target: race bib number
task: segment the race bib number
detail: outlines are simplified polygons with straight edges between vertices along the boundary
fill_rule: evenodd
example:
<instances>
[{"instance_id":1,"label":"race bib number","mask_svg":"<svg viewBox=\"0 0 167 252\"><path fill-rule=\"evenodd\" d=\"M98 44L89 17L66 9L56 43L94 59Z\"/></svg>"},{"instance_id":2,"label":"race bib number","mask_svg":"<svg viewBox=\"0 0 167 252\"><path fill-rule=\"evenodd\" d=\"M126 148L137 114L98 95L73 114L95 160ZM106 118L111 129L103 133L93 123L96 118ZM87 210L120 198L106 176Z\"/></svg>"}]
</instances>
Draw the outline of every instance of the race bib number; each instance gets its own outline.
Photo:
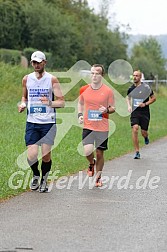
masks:
<instances>
[{"instance_id":1,"label":"race bib number","mask_svg":"<svg viewBox=\"0 0 167 252\"><path fill-rule=\"evenodd\" d=\"M30 114L42 113L46 113L46 106L31 106L30 109Z\"/></svg>"},{"instance_id":2,"label":"race bib number","mask_svg":"<svg viewBox=\"0 0 167 252\"><path fill-rule=\"evenodd\" d=\"M141 102L142 104L143 100L144 99L134 99L133 101L133 105L134 107L138 107Z\"/></svg>"},{"instance_id":3,"label":"race bib number","mask_svg":"<svg viewBox=\"0 0 167 252\"><path fill-rule=\"evenodd\" d=\"M102 115L100 111L96 110L89 110L88 113L88 120L94 121L98 121L102 120Z\"/></svg>"}]
</instances>

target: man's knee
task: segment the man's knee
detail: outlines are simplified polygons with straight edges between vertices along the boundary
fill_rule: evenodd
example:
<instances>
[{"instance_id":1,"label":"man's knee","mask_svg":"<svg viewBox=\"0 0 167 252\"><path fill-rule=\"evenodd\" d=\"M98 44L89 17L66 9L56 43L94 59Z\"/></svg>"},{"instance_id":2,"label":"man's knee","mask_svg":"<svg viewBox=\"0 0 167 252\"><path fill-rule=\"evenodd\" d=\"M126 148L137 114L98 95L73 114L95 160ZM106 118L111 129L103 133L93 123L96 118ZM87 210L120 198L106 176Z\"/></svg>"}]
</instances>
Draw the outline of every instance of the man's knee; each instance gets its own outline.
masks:
<instances>
[{"instance_id":1,"label":"man's knee","mask_svg":"<svg viewBox=\"0 0 167 252\"><path fill-rule=\"evenodd\" d=\"M84 152L85 156L89 156L93 153L94 147L94 145L92 144L87 144L89 145L84 145Z\"/></svg>"},{"instance_id":2,"label":"man's knee","mask_svg":"<svg viewBox=\"0 0 167 252\"><path fill-rule=\"evenodd\" d=\"M46 154L46 155L42 157L42 161L46 162L46 163L50 161L51 159L51 153L50 153Z\"/></svg>"},{"instance_id":3,"label":"man's knee","mask_svg":"<svg viewBox=\"0 0 167 252\"><path fill-rule=\"evenodd\" d=\"M27 156L29 160L34 161L32 160L37 160L38 154L38 146L36 145L29 145L27 151Z\"/></svg>"},{"instance_id":4,"label":"man's knee","mask_svg":"<svg viewBox=\"0 0 167 252\"><path fill-rule=\"evenodd\" d=\"M137 133L139 129L139 127L136 123L136 125L133 125L132 128L133 132Z\"/></svg>"}]
</instances>

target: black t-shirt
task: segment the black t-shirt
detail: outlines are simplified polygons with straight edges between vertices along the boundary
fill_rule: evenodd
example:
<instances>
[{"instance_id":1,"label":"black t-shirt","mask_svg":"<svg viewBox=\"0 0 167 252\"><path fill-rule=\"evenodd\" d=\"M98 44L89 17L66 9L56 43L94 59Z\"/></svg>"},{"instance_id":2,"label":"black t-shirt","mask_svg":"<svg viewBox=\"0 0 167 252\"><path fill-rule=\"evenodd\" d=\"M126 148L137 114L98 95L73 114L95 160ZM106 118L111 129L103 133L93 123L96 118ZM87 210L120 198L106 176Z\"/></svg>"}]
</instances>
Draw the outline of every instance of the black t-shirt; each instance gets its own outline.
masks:
<instances>
[{"instance_id":1,"label":"black t-shirt","mask_svg":"<svg viewBox=\"0 0 167 252\"><path fill-rule=\"evenodd\" d=\"M127 94L129 98L132 98L132 111L136 111L149 112L149 106L142 107L138 107L139 104L142 103L147 103L145 102L149 101L149 97L153 95L154 94L152 90L148 84L142 84L136 87L134 84L128 89Z\"/></svg>"}]
</instances>

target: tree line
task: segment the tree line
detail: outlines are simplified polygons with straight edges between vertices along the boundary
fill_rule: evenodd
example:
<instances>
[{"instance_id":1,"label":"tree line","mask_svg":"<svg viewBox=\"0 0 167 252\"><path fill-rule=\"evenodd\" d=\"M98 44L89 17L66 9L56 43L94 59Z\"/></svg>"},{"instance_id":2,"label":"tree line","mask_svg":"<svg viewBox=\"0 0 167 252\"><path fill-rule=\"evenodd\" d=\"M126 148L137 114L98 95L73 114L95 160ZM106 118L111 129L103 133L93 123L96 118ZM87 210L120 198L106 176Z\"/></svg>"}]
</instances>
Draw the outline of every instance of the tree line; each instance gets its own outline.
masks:
<instances>
[{"instance_id":1,"label":"tree line","mask_svg":"<svg viewBox=\"0 0 167 252\"><path fill-rule=\"evenodd\" d=\"M79 60L86 60L89 64L97 63L101 63L107 68L114 60L121 59L129 61L134 68L138 68L148 73L152 72L156 74L164 75L166 62L161 53L161 48L155 39L149 38L145 41L134 46L130 57L128 57L127 52L128 45L127 44L127 34L119 32L119 27L111 30L109 26L108 19L104 15L96 14L89 8L87 0L4 0L0 0L0 48L13 49L23 51L27 48L31 48L37 50L41 50L50 53L52 56L52 67L58 69L68 69Z\"/></svg>"},{"instance_id":2,"label":"tree line","mask_svg":"<svg viewBox=\"0 0 167 252\"><path fill-rule=\"evenodd\" d=\"M4 0L0 0L0 47L10 49L22 50L29 47L45 51L52 53L53 59L56 68L69 68L77 61L81 59L90 62L88 63L101 62L106 66L119 57L126 58L126 52L127 46L122 35L118 29L113 31L109 30L107 18L106 19L94 14L88 6L87 1L61 0Z\"/></svg>"}]
</instances>

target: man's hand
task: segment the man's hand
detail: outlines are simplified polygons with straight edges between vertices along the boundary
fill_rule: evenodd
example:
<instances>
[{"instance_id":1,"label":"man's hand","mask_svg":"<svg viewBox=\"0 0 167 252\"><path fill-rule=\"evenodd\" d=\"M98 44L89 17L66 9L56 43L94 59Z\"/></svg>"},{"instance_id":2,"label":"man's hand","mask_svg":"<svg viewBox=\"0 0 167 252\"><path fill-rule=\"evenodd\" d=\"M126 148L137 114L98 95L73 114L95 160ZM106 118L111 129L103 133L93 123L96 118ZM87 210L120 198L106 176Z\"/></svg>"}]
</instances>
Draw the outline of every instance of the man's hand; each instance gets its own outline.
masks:
<instances>
[{"instance_id":1,"label":"man's hand","mask_svg":"<svg viewBox=\"0 0 167 252\"><path fill-rule=\"evenodd\" d=\"M139 107L143 107L142 108L146 106L146 103L141 103L140 102Z\"/></svg>"},{"instance_id":2,"label":"man's hand","mask_svg":"<svg viewBox=\"0 0 167 252\"><path fill-rule=\"evenodd\" d=\"M100 106L99 111L103 114L107 113L107 108L101 105Z\"/></svg>"},{"instance_id":3,"label":"man's hand","mask_svg":"<svg viewBox=\"0 0 167 252\"><path fill-rule=\"evenodd\" d=\"M26 103L25 102L21 102L18 106L18 112L20 113L24 111L26 107Z\"/></svg>"},{"instance_id":4,"label":"man's hand","mask_svg":"<svg viewBox=\"0 0 167 252\"><path fill-rule=\"evenodd\" d=\"M41 102L45 105L49 105L49 101L47 97L46 96L42 96L40 99Z\"/></svg>"}]
</instances>

